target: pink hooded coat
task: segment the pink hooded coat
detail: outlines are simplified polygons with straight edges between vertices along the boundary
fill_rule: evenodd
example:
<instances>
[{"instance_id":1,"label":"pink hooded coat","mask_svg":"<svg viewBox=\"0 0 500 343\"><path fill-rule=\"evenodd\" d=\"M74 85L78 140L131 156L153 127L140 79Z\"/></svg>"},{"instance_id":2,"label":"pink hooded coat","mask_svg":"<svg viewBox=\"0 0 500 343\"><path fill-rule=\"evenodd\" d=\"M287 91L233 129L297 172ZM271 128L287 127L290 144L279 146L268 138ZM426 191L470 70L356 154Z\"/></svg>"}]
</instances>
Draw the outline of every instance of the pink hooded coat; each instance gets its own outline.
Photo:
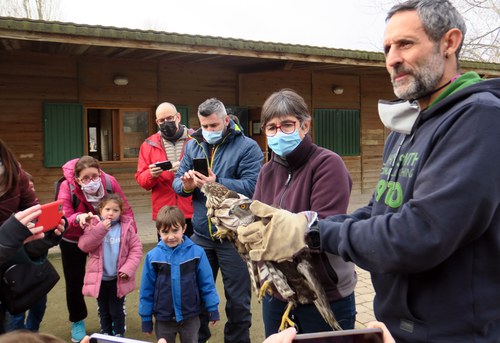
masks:
<instances>
[{"instance_id":1,"label":"pink hooded coat","mask_svg":"<svg viewBox=\"0 0 500 343\"><path fill-rule=\"evenodd\" d=\"M84 228L84 232L78 242L78 247L83 251L89 253L82 292L84 295L96 298L98 297L103 273L103 248L102 243L108 231L98 218L94 218L91 224L87 224ZM123 279L117 276L117 296L120 298L133 291L136 286L135 279L135 275L141 261L142 255L142 244L129 217L121 216L121 229L119 254L117 266L118 273L122 272L128 275L128 279Z\"/></svg>"}]
</instances>

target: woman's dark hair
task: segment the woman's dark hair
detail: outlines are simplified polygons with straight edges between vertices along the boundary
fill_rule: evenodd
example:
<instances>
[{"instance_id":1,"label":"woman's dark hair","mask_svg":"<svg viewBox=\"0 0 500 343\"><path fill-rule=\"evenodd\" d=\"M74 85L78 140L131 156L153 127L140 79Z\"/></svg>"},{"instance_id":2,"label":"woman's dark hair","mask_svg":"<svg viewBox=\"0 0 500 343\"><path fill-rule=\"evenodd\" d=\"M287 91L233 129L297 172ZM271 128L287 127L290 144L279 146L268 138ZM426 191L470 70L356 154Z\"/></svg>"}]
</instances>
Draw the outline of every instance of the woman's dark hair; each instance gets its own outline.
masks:
<instances>
[{"instance_id":1,"label":"woman's dark hair","mask_svg":"<svg viewBox=\"0 0 500 343\"><path fill-rule=\"evenodd\" d=\"M0 158L5 169L4 175L0 177L0 184L3 185L3 190L7 193L14 189L13 188L17 186L20 176L20 165L11 149L0 139Z\"/></svg>"},{"instance_id":2,"label":"woman's dark hair","mask_svg":"<svg viewBox=\"0 0 500 343\"><path fill-rule=\"evenodd\" d=\"M100 166L98 161L94 158L90 156L86 155L84 155L79 159L75 165L74 170L74 174L76 178L78 178L81 171L87 168L92 168L92 167L97 169L100 170Z\"/></svg>"},{"instance_id":3,"label":"woman's dark hair","mask_svg":"<svg viewBox=\"0 0 500 343\"><path fill-rule=\"evenodd\" d=\"M271 120L276 117L279 118L283 118L289 115L296 117L299 120L301 127L304 122L312 120L311 119L307 105L302 97L292 89L285 89L278 91L269 96L262 107L261 120L261 125L264 126Z\"/></svg>"}]
</instances>

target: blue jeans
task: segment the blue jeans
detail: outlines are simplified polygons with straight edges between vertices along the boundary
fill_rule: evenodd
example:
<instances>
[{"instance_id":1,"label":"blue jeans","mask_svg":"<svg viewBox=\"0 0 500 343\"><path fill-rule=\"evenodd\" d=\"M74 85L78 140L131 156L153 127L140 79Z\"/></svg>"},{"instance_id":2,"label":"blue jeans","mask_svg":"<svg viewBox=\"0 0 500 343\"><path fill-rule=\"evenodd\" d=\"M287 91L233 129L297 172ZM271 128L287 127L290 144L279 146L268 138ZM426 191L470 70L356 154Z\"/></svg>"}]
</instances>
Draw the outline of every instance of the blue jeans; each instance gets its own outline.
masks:
<instances>
[{"instance_id":1,"label":"blue jeans","mask_svg":"<svg viewBox=\"0 0 500 343\"><path fill-rule=\"evenodd\" d=\"M7 327L7 331L12 331L22 329L26 329L35 332L39 331L40 324L43 318L45 312L47 300L47 296L44 296L36 303L29 309L27 319L26 318L26 312L15 315L9 314L8 313L7 318L8 323Z\"/></svg>"},{"instance_id":2,"label":"blue jeans","mask_svg":"<svg viewBox=\"0 0 500 343\"><path fill-rule=\"evenodd\" d=\"M298 333L309 333L325 331L332 331L332 328L324 321L314 304L308 304L304 305L299 305L290 312L290 317L298 327ZM282 317L288 304L271 296L267 296L262 300L263 318L265 329L265 336L267 337L272 334L278 332ZM356 313L354 292L352 294L339 300L330 302L330 305L335 317L343 329L354 329Z\"/></svg>"},{"instance_id":3,"label":"blue jeans","mask_svg":"<svg viewBox=\"0 0 500 343\"><path fill-rule=\"evenodd\" d=\"M214 280L217 278L219 268L222 275L226 300L225 310L227 318L227 322L224 328L224 342L231 343L250 343L249 329L251 325L251 314L250 309L251 291L249 274L245 263L232 244L228 240L218 241L220 240L213 241L193 234L191 240L196 244L204 248L213 272ZM210 330L208 326L209 320L208 314L205 309L200 315L200 328L198 342L206 342L211 335Z\"/></svg>"}]
</instances>

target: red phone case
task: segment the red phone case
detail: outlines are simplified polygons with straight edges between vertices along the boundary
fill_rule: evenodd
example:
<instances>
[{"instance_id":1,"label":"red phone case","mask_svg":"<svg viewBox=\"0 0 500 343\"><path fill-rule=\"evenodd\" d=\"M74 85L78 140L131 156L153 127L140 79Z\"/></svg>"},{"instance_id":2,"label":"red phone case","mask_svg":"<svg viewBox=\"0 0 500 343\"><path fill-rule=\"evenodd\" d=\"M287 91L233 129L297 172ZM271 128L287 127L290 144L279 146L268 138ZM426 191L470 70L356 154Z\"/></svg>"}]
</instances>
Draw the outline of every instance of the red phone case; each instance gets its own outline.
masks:
<instances>
[{"instance_id":1,"label":"red phone case","mask_svg":"<svg viewBox=\"0 0 500 343\"><path fill-rule=\"evenodd\" d=\"M43 232L49 231L55 229L59 223L63 215L63 200L56 200L56 201L41 205L41 209L42 213L39 216L35 225L44 227Z\"/></svg>"}]
</instances>

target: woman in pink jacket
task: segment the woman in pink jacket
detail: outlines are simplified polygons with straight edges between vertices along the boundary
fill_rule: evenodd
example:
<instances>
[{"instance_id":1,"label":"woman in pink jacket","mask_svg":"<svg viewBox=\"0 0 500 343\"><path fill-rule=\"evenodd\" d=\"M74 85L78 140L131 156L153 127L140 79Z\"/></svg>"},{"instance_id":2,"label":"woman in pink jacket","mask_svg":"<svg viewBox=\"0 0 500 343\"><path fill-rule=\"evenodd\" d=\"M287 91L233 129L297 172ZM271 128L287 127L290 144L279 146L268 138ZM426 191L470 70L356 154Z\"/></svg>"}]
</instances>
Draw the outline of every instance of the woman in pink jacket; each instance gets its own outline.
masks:
<instances>
[{"instance_id":1,"label":"woman in pink jacket","mask_svg":"<svg viewBox=\"0 0 500 343\"><path fill-rule=\"evenodd\" d=\"M125 295L135 290L135 274L142 257L142 245L130 219L125 216L121 217L123 206L122 200L118 194L109 194L102 199L98 208L100 216L93 215L89 223L84 224L84 234L79 238L78 247L83 251L89 253L82 294L97 298L98 306L98 312L101 328L101 333L110 335L123 337L125 332Z\"/></svg>"},{"instance_id":2,"label":"woman in pink jacket","mask_svg":"<svg viewBox=\"0 0 500 343\"><path fill-rule=\"evenodd\" d=\"M87 213L97 214L97 207L101 199L109 193L119 194L124 202L123 216L129 217L136 232L136 226L132 210L116 179L102 171L97 160L90 156L84 156L69 161L62 167L65 180L61 183L57 198L64 200L63 207L68 223L68 227L60 243L61 256L66 287L66 298L69 318L72 323L71 338L72 342L80 342L86 333L84 320L87 316L87 308L82 293L83 281L85 273L85 267L87 254L78 249L78 241L83 232L82 227L90 217Z\"/></svg>"}]
</instances>

